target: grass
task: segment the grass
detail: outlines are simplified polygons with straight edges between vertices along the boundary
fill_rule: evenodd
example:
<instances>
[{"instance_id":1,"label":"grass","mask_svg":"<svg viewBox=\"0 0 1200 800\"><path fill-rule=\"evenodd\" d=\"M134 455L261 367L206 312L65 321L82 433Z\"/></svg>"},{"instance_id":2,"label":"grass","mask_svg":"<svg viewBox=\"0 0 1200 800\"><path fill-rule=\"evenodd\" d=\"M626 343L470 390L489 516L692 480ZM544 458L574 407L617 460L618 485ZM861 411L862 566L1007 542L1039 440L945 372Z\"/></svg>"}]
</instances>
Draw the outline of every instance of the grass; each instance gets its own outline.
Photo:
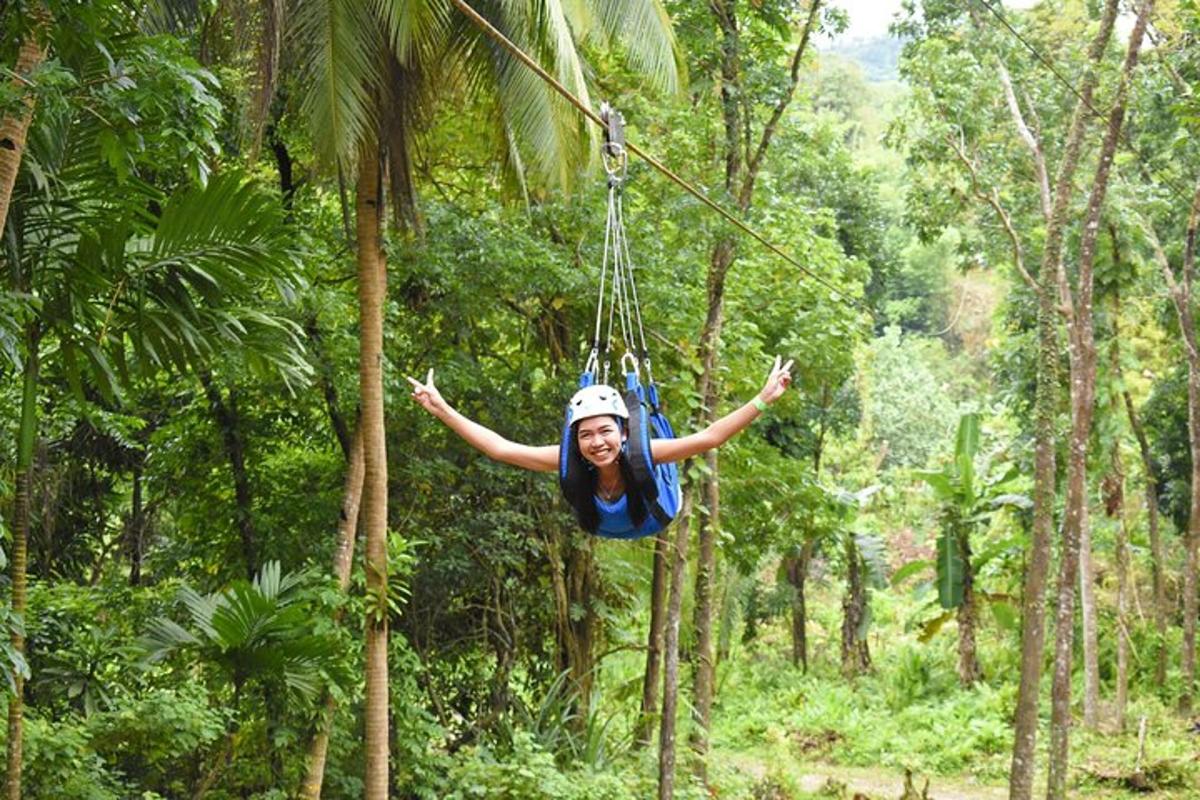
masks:
<instances>
[{"instance_id":1,"label":"grass","mask_svg":"<svg viewBox=\"0 0 1200 800\"><path fill-rule=\"evenodd\" d=\"M824 587L810 601L811 670L806 675L790 664L787 627L782 619L763 627L757 642L738 646L718 668L718 693L714 709L708 772L715 797L780 800L836 796L813 787L817 774L832 776L854 790L878 786L871 800L899 798L898 781L907 769L932 779L931 796L983 797L1004 796L1012 745L1011 715L1016 699L1015 635L993 625L981 632L980 651L988 679L969 690L959 687L955 670L955 630L952 624L927 643L919 642L911 617L911 598L880 592L874 598L876 626L871 638L874 672L849 682L838 673L840 600L833 587ZM1076 723L1071 739L1072 795L1109 799L1143 797L1176 800L1200 798L1200 760L1200 737L1188 733L1188 725L1145 687L1135 687L1129 711L1129 731L1089 733ZM1164 787L1152 794L1136 793L1122 786L1120 779L1133 773L1137 756L1137 720L1144 715L1149 720L1145 766L1161 771ZM612 687L635 685L641 665L640 654L632 653L605 666L605 685ZM687 772L686 742L691 723L685 707L679 718L680 775ZM1039 763L1044 767L1049 675L1045 676ZM689 676L683 671L681 697L687 697ZM653 769L653 763L643 758L640 769ZM626 690L624 703L637 704Z\"/></svg>"}]
</instances>

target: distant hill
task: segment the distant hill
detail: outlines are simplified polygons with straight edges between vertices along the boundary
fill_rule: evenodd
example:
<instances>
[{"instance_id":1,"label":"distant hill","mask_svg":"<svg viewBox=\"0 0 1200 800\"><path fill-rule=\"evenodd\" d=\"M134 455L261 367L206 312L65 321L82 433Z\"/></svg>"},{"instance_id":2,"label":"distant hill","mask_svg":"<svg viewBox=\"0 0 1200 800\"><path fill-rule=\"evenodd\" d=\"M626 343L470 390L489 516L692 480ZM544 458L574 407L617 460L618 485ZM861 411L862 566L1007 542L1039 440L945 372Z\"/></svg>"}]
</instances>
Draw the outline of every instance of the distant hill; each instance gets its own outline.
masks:
<instances>
[{"instance_id":1,"label":"distant hill","mask_svg":"<svg viewBox=\"0 0 1200 800\"><path fill-rule=\"evenodd\" d=\"M898 61L903 42L893 37L884 35L872 38L841 39L823 48L827 52L839 55L860 65L867 80L875 83L899 80Z\"/></svg>"}]
</instances>

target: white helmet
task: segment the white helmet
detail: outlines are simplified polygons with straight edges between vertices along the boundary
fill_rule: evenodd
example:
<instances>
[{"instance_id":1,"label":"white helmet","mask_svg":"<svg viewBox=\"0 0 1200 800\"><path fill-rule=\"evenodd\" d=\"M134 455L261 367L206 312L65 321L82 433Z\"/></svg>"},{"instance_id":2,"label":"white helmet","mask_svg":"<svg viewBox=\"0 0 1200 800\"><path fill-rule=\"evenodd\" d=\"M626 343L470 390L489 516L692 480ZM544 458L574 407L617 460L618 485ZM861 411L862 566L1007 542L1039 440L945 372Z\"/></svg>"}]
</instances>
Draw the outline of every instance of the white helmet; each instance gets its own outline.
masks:
<instances>
[{"instance_id":1,"label":"white helmet","mask_svg":"<svg viewBox=\"0 0 1200 800\"><path fill-rule=\"evenodd\" d=\"M568 404L567 411L567 424L571 425L580 420L592 417L608 415L628 420L629 414L626 405L620 394L614 388L601 384L595 384L581 389L573 395Z\"/></svg>"}]
</instances>

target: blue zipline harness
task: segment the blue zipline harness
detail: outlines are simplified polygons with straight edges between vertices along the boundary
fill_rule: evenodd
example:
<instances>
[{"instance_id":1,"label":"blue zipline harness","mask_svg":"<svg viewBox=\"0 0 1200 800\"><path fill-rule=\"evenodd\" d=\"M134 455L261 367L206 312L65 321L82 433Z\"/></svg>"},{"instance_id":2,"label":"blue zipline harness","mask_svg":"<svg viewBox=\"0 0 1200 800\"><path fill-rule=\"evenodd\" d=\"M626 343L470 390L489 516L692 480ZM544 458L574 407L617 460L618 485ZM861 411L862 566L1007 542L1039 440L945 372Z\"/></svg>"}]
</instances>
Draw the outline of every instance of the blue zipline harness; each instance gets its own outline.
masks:
<instances>
[{"instance_id":1,"label":"blue zipline harness","mask_svg":"<svg viewBox=\"0 0 1200 800\"><path fill-rule=\"evenodd\" d=\"M624 401L629 413L627 434L622 453L629 465L636 489L645 500L647 513L645 520L635 526L629 514L626 494L612 502L593 497L601 520L596 534L608 538L633 539L652 535L664 529L678 513L681 498L677 465L653 463L650 440L676 437L661 408L658 387L654 384L623 219L622 190L627 171L623 115L604 102L600 113L605 123L602 160L607 176L608 198L604 251L592 347L579 381L580 388L609 383L610 353L614 352L614 319L619 325L624 351L618 363L625 376ZM570 489L589 479L580 460L569 458L572 442L571 416L569 408L560 446L560 484L566 497L572 496ZM600 337L608 284L607 335ZM645 384L640 380L640 370L645 370Z\"/></svg>"}]
</instances>

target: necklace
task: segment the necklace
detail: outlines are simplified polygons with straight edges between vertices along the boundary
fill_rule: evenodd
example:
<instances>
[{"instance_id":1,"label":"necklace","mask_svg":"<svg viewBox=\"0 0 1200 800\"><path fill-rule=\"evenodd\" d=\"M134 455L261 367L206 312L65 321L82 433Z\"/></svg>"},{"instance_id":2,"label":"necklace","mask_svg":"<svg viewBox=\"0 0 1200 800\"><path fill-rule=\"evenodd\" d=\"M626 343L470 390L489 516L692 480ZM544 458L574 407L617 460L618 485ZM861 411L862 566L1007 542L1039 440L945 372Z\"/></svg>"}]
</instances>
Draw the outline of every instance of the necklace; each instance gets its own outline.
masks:
<instances>
[{"instance_id":1,"label":"necklace","mask_svg":"<svg viewBox=\"0 0 1200 800\"><path fill-rule=\"evenodd\" d=\"M600 496L607 501L612 501L619 497L623 492L623 488L620 476L618 476L611 486L605 486L598 478L597 485L597 489Z\"/></svg>"}]
</instances>

